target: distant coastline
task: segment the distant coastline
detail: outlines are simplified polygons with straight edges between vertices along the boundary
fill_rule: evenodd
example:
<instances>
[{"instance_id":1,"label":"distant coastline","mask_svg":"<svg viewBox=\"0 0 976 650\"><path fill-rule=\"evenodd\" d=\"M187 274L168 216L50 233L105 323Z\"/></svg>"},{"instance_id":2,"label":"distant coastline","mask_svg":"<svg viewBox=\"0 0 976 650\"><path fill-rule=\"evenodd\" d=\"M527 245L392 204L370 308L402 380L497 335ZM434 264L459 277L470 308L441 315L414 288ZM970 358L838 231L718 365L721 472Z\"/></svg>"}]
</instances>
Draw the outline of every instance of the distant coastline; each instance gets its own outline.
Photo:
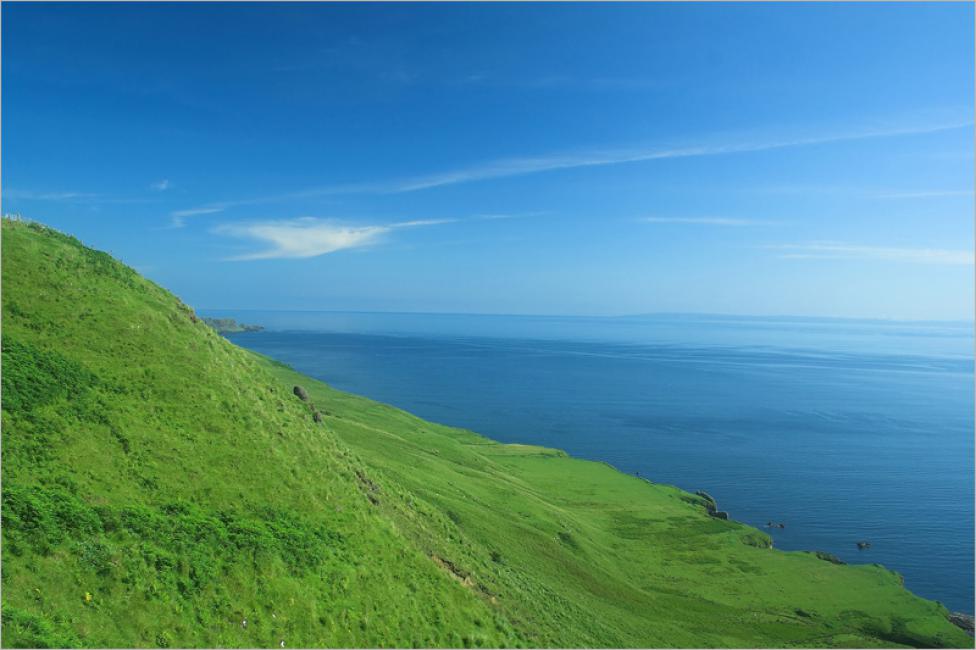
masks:
<instances>
[{"instance_id":1,"label":"distant coastline","mask_svg":"<svg viewBox=\"0 0 976 650\"><path fill-rule=\"evenodd\" d=\"M263 331L264 327L260 325L238 323L234 318L203 318L203 321L221 334L229 333L252 332Z\"/></svg>"},{"instance_id":2,"label":"distant coastline","mask_svg":"<svg viewBox=\"0 0 976 650\"><path fill-rule=\"evenodd\" d=\"M709 321L738 320L750 322L755 321L786 322L822 322L883 323L913 325L951 325L971 327L976 326L976 321L971 318L947 318L925 319L847 315L774 313L764 314L676 311L621 313L551 313L488 311L456 311L348 309L232 308L211 306L198 308L199 313L269 313L346 314L400 316L490 317L544 319L586 319L602 321L623 320L678 320L697 319Z\"/></svg>"}]
</instances>

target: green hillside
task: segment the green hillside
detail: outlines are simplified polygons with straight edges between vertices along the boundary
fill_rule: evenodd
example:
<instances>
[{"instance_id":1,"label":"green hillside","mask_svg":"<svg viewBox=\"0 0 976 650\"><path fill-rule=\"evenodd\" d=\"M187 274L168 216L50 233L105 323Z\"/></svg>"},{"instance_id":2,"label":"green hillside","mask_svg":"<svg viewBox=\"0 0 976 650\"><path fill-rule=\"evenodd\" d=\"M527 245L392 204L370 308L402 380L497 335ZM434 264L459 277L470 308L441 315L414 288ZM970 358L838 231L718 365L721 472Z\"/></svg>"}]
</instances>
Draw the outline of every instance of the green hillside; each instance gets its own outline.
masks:
<instances>
[{"instance_id":1,"label":"green hillside","mask_svg":"<svg viewBox=\"0 0 976 650\"><path fill-rule=\"evenodd\" d=\"M808 554L771 550L765 533L707 515L703 499L544 448L496 443L469 432L431 424L396 409L340 392L230 344L175 297L107 256L40 225L4 220L2 235L3 360L2 371L2 642L4 646L190 646L267 647L347 646L973 646L972 639L947 621L944 607L909 594L895 574L877 566L840 566ZM308 391L308 403L293 393L296 384Z\"/></svg>"}]
</instances>

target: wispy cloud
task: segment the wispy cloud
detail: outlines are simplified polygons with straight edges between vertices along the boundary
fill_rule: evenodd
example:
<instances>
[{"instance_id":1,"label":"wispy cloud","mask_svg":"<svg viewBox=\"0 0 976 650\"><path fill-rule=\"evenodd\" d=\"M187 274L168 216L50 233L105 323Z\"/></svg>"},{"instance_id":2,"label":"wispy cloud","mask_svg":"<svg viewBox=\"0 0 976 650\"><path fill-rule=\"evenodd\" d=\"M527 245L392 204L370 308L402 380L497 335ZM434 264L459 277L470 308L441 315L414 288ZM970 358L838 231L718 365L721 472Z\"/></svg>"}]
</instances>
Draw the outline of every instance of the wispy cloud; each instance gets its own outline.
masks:
<instances>
[{"instance_id":1,"label":"wispy cloud","mask_svg":"<svg viewBox=\"0 0 976 650\"><path fill-rule=\"evenodd\" d=\"M676 147L650 147L631 149L590 150L581 152L549 154L527 157L497 159L459 168L426 175L380 181L370 181L316 186L285 193L220 202L211 205L227 208L239 205L250 205L346 194L399 194L459 184L571 169L617 165L671 159L728 155L870 139L928 134L973 126L972 120L897 127L874 127L802 137L783 138L732 136L714 138L711 143Z\"/></svg>"},{"instance_id":2,"label":"wispy cloud","mask_svg":"<svg viewBox=\"0 0 976 650\"><path fill-rule=\"evenodd\" d=\"M181 218L222 212L225 208L221 206L216 206L214 207L205 207L175 211L171 213L171 216Z\"/></svg>"},{"instance_id":3,"label":"wispy cloud","mask_svg":"<svg viewBox=\"0 0 976 650\"><path fill-rule=\"evenodd\" d=\"M769 245L764 248L780 251L779 257L786 259L854 259L944 265L974 265L974 253L970 250L915 248L864 245L827 241L812 241L814 242Z\"/></svg>"},{"instance_id":4,"label":"wispy cloud","mask_svg":"<svg viewBox=\"0 0 976 650\"><path fill-rule=\"evenodd\" d=\"M671 148L653 148L630 150L594 151L575 154L561 154L522 158L502 159L460 169L384 183L354 184L313 189L306 192L335 193L402 193L455 184L568 169L614 165L667 159L712 156L765 151L787 148L878 138L925 134L971 126L973 122L953 122L955 123L895 128L878 128L786 139L735 140L724 143Z\"/></svg>"},{"instance_id":5,"label":"wispy cloud","mask_svg":"<svg viewBox=\"0 0 976 650\"><path fill-rule=\"evenodd\" d=\"M220 213L237 206L254 205L273 202L287 198L295 198L306 193L292 193L247 200L231 201L210 204L188 209L174 211L170 213L171 220L171 227L176 228L184 227L188 219L193 217ZM482 214L456 219L445 219L437 220L437 224L461 220L472 221L485 221L518 219L541 216L549 213L542 211L532 211L516 213L494 213Z\"/></svg>"},{"instance_id":6,"label":"wispy cloud","mask_svg":"<svg viewBox=\"0 0 976 650\"><path fill-rule=\"evenodd\" d=\"M973 190L923 190L921 191L908 191L881 193L875 195L874 198L885 199L914 199L935 198L968 196L973 196Z\"/></svg>"},{"instance_id":7,"label":"wispy cloud","mask_svg":"<svg viewBox=\"0 0 976 650\"><path fill-rule=\"evenodd\" d=\"M111 195L98 193L70 191L42 191L22 190L10 188L2 191L2 199L46 202L58 202L89 205L108 204L128 204L151 203L159 199L142 196Z\"/></svg>"},{"instance_id":8,"label":"wispy cloud","mask_svg":"<svg viewBox=\"0 0 976 650\"><path fill-rule=\"evenodd\" d=\"M750 219L717 217L643 217L636 220L643 223L664 224L712 225L717 226L752 226L769 225L775 223L770 221Z\"/></svg>"},{"instance_id":9,"label":"wispy cloud","mask_svg":"<svg viewBox=\"0 0 976 650\"><path fill-rule=\"evenodd\" d=\"M150 189L156 191L164 191L170 188L172 183L167 179L163 179L150 184Z\"/></svg>"},{"instance_id":10,"label":"wispy cloud","mask_svg":"<svg viewBox=\"0 0 976 650\"><path fill-rule=\"evenodd\" d=\"M27 190L5 189L2 194L4 198L15 199L41 201L68 201L91 200L99 198L99 194L76 192L40 192Z\"/></svg>"},{"instance_id":11,"label":"wispy cloud","mask_svg":"<svg viewBox=\"0 0 976 650\"><path fill-rule=\"evenodd\" d=\"M224 205L213 205L201 207L174 211L170 213L172 228L182 228L185 224L187 219L192 217L223 212L227 207Z\"/></svg>"},{"instance_id":12,"label":"wispy cloud","mask_svg":"<svg viewBox=\"0 0 976 650\"><path fill-rule=\"evenodd\" d=\"M372 246L394 230L450 223L452 219L431 219L415 220L379 225L348 225L332 220L305 217L297 219L259 222L242 224L229 224L217 227L214 233L259 241L269 246L263 250L227 258L234 261L243 261L282 258L309 258L344 250Z\"/></svg>"},{"instance_id":13,"label":"wispy cloud","mask_svg":"<svg viewBox=\"0 0 976 650\"><path fill-rule=\"evenodd\" d=\"M899 200L900 199L918 199L969 196L973 196L973 189L923 189L909 190L848 185L814 184L783 184L772 186L750 186L737 188L741 191L753 193L772 194L838 195L846 195L857 198Z\"/></svg>"}]
</instances>

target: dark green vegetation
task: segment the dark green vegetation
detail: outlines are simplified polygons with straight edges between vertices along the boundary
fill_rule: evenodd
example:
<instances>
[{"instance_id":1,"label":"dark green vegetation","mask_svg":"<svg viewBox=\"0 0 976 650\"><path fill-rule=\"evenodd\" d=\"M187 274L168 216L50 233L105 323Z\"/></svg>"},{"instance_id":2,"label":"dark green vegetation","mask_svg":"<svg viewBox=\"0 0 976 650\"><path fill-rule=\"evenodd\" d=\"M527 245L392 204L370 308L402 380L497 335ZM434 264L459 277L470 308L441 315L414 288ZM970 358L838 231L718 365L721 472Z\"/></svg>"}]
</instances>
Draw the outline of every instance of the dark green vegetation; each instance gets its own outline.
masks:
<instances>
[{"instance_id":1,"label":"dark green vegetation","mask_svg":"<svg viewBox=\"0 0 976 650\"><path fill-rule=\"evenodd\" d=\"M229 318L202 318L204 322L220 333L234 333L241 332L262 331L264 326L238 323L235 319Z\"/></svg>"},{"instance_id":2,"label":"dark green vegetation","mask_svg":"<svg viewBox=\"0 0 976 650\"><path fill-rule=\"evenodd\" d=\"M469 432L431 424L396 409L340 392L230 344L172 295L105 255L38 225L3 222L3 645L8 646L316 646L947 646L972 647L971 639L947 621L945 608L904 591L897 575L877 566L841 566L809 554L771 551L765 533L708 515L706 499L538 447L498 444ZM294 393L295 384L307 390L308 403Z\"/></svg>"}]
</instances>

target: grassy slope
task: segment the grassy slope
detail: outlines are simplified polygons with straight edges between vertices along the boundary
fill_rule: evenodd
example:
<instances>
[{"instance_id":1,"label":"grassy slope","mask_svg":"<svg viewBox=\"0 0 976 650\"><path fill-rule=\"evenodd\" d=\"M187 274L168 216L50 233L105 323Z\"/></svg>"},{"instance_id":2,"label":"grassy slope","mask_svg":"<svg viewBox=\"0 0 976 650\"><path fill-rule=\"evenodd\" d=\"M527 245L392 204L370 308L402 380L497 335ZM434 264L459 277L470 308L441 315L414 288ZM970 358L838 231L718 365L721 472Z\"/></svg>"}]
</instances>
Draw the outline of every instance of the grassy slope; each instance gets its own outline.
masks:
<instances>
[{"instance_id":1,"label":"grassy slope","mask_svg":"<svg viewBox=\"0 0 976 650\"><path fill-rule=\"evenodd\" d=\"M369 474L322 425L315 425L307 408L257 364L253 357L216 334L171 295L106 256L59 235L3 221L3 645L178 646L291 646L420 645L517 643L520 639L490 604L455 581L400 534L391 519L367 500L358 472L368 480Z\"/></svg>"},{"instance_id":2,"label":"grassy slope","mask_svg":"<svg viewBox=\"0 0 976 650\"><path fill-rule=\"evenodd\" d=\"M41 227L3 222L3 645L154 645L287 646L358 645L766 646L773 645L972 645L972 640L945 620L945 610L902 589L896 575L875 566L842 567L802 554L769 550L760 531L709 518L693 496L544 448L494 443L475 434L428 423L392 408L340 392L235 347L211 331L174 297L104 255ZM326 417L320 425L289 389L302 384Z\"/></svg>"}]
</instances>

